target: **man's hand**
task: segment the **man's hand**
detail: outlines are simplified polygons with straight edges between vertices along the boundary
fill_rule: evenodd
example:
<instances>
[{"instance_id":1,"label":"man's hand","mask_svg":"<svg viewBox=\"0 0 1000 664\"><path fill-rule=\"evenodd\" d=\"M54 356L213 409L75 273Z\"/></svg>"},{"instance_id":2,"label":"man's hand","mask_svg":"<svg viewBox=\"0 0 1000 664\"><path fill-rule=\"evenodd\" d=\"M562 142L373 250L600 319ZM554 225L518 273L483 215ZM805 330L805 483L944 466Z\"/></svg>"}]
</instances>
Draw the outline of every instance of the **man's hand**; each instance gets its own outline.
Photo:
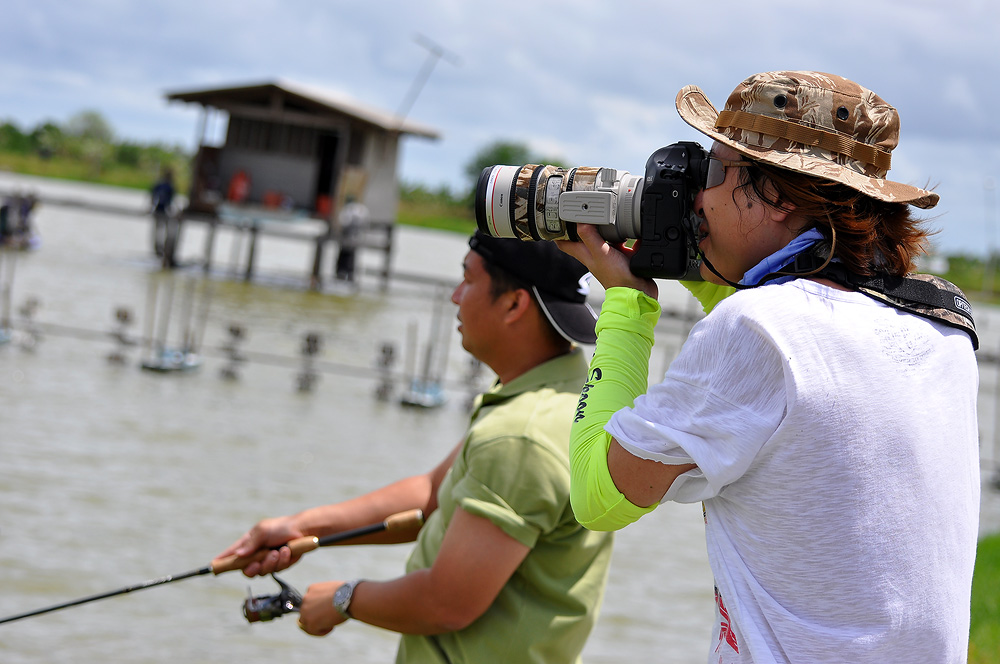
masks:
<instances>
[{"instance_id":1,"label":"man's hand","mask_svg":"<svg viewBox=\"0 0 1000 664\"><path fill-rule=\"evenodd\" d=\"M299 627L307 633L313 636L324 636L330 633L339 624L346 622L346 618L333 607L333 598L336 591L345 582L341 581L329 581L311 585L304 596L300 609Z\"/></svg>"},{"instance_id":2,"label":"man's hand","mask_svg":"<svg viewBox=\"0 0 1000 664\"><path fill-rule=\"evenodd\" d=\"M293 557L290 549L281 545L305 535L294 524L292 518L288 516L262 520L224 551L217 556L216 560L231 555L242 557L249 556L262 549L269 551L261 561L250 563L242 572L248 577L267 575L287 568L298 560L298 556Z\"/></svg>"}]
</instances>

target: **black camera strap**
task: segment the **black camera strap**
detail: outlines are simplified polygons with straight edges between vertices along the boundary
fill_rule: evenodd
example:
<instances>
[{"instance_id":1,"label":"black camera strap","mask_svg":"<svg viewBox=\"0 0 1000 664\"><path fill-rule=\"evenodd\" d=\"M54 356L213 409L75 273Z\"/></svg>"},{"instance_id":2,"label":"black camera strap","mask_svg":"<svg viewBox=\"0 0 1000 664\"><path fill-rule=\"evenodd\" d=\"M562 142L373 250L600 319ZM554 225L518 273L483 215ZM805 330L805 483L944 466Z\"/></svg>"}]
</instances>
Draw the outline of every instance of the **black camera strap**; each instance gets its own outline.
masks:
<instances>
[{"instance_id":1,"label":"black camera strap","mask_svg":"<svg viewBox=\"0 0 1000 664\"><path fill-rule=\"evenodd\" d=\"M829 247L823 243L819 243L812 248L799 254L792 263L781 270L767 275L755 285L761 285L767 281L784 276L817 277L825 278L864 294L902 311L934 320L967 333L976 351L980 347L971 305L961 290L949 281L933 275L917 273L899 277L885 273L877 273L871 276L865 276L852 273L841 263L828 260Z\"/></svg>"}]
</instances>

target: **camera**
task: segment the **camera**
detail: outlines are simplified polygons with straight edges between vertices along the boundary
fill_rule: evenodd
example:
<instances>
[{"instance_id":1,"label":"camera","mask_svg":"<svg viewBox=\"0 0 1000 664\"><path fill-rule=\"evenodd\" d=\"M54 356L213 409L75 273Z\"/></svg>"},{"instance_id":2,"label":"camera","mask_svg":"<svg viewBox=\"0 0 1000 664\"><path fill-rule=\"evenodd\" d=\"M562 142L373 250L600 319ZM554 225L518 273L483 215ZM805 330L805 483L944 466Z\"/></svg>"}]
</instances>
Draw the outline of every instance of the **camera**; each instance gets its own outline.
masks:
<instances>
[{"instance_id":1,"label":"camera","mask_svg":"<svg viewBox=\"0 0 1000 664\"><path fill-rule=\"evenodd\" d=\"M705 186L708 170L708 153L696 142L677 142L659 149L648 158L643 177L621 170L599 167L577 167L568 169L549 165L491 166L484 168L477 183L475 206L479 231L494 237L515 238L526 241L567 240L578 241L577 224L593 224L607 242L616 243L637 240L629 268L637 277L700 280L697 238L699 222L693 210L695 196Z\"/></svg>"}]
</instances>

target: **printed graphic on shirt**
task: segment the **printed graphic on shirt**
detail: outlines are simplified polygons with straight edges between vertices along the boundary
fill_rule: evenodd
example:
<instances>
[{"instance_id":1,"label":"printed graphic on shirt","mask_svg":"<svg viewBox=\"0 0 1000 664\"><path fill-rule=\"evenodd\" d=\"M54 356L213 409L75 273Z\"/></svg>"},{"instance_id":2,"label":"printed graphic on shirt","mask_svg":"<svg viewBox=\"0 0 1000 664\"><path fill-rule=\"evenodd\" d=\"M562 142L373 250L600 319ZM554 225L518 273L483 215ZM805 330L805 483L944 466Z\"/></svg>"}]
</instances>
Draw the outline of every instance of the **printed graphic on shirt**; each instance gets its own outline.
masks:
<instances>
[{"instance_id":1,"label":"printed graphic on shirt","mask_svg":"<svg viewBox=\"0 0 1000 664\"><path fill-rule=\"evenodd\" d=\"M882 353L898 365L901 370L908 373L918 370L923 366L933 351L930 338L915 333L904 328L881 324L877 324L874 330L879 340Z\"/></svg>"},{"instance_id":2,"label":"printed graphic on shirt","mask_svg":"<svg viewBox=\"0 0 1000 664\"><path fill-rule=\"evenodd\" d=\"M727 645L738 654L739 648L736 636L732 628L732 623L720 593L717 587L715 589L715 598L720 619L719 642L715 650L717 654L725 643Z\"/></svg>"}]
</instances>

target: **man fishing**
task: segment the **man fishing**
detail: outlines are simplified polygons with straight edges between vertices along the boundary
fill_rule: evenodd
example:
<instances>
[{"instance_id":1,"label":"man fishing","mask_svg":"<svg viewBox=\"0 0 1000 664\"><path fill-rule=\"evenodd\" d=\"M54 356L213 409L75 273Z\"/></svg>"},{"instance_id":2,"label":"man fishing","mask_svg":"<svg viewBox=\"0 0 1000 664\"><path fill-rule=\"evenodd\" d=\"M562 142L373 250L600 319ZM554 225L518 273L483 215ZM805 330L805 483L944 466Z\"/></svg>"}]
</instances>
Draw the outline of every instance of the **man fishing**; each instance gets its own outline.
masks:
<instances>
[{"instance_id":1,"label":"man fishing","mask_svg":"<svg viewBox=\"0 0 1000 664\"><path fill-rule=\"evenodd\" d=\"M586 268L547 242L530 243L512 239L498 239L475 233L463 263L463 280L454 292L463 347L497 374L495 386L477 399L465 437L433 470L395 482L358 498L259 522L219 556L251 556L261 550L269 550L262 560L243 569L249 577L283 570L298 560L284 543L303 536L323 537L378 521L404 510L419 508L429 517L419 532L381 533L354 542L371 544L416 541L404 575L392 580L327 581L310 586L301 603L300 628L321 637L350 618L402 633L396 662L577 662L596 619L605 586L612 545L610 534L588 531L577 523L569 503L568 438L577 398L586 377L586 361L575 343L594 343L596 316L586 302Z\"/></svg>"}]
</instances>

